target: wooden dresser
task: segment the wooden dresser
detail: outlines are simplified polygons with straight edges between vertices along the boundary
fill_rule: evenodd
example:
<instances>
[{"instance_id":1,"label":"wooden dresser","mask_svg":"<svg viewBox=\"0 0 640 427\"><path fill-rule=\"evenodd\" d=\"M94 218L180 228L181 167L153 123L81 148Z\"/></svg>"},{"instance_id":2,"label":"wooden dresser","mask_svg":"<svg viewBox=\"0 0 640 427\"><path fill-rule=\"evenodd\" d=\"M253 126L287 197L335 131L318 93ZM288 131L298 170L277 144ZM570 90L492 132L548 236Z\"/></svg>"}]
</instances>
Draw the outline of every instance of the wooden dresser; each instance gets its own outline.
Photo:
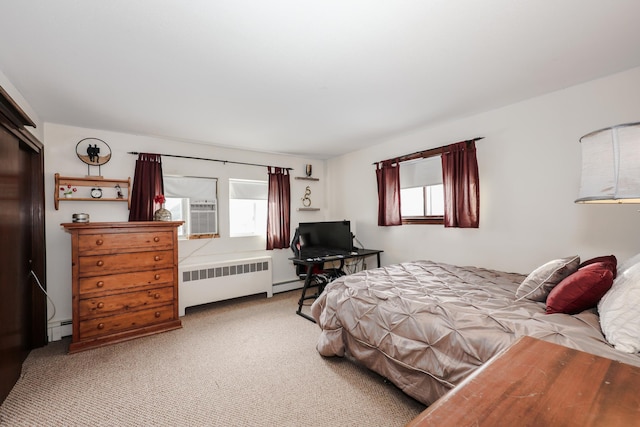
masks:
<instances>
[{"instance_id":1,"label":"wooden dresser","mask_svg":"<svg viewBox=\"0 0 640 427\"><path fill-rule=\"evenodd\" d=\"M178 260L177 229L182 221L158 222L66 223L61 224L71 235L72 263L72 299L73 335L69 350L72 353L138 337L180 328L181 322L178 316L178 279L177 270Z\"/></svg>"},{"instance_id":2,"label":"wooden dresser","mask_svg":"<svg viewBox=\"0 0 640 427\"><path fill-rule=\"evenodd\" d=\"M525 336L477 370L460 384L429 407L405 427L424 427L428 426L449 427L472 426L476 427L517 426L571 426L582 427L595 426L618 427L637 426L640 420L640 396L637 389L640 379L640 367L630 365L537 339Z\"/></svg>"}]
</instances>

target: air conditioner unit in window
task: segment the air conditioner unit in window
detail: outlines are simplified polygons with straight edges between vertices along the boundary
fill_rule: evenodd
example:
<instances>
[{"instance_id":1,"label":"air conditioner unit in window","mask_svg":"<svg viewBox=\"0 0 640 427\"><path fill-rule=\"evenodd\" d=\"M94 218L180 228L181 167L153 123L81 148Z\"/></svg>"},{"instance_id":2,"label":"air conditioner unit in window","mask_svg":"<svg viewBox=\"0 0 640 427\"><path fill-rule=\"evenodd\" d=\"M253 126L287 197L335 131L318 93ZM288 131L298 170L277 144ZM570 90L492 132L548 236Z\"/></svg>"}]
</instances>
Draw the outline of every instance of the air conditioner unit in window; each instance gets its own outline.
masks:
<instances>
[{"instance_id":1,"label":"air conditioner unit in window","mask_svg":"<svg viewBox=\"0 0 640 427\"><path fill-rule=\"evenodd\" d=\"M190 220L189 222L191 235L217 234L217 208L215 200L214 202L197 202L190 204Z\"/></svg>"}]
</instances>

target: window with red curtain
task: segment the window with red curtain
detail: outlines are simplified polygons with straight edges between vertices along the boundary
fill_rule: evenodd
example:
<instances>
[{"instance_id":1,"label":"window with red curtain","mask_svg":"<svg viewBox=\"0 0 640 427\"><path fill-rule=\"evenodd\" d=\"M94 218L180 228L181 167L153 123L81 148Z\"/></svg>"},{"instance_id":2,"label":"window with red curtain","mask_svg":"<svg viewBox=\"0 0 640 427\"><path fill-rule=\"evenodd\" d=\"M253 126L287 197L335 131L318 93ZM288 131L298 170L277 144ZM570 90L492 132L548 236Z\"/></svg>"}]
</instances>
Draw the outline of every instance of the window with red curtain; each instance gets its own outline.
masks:
<instances>
[{"instance_id":1,"label":"window with red curtain","mask_svg":"<svg viewBox=\"0 0 640 427\"><path fill-rule=\"evenodd\" d=\"M267 222L267 250L289 248L290 242L290 176L286 168L276 168L268 167L268 199Z\"/></svg>"},{"instance_id":2,"label":"window with red curtain","mask_svg":"<svg viewBox=\"0 0 640 427\"><path fill-rule=\"evenodd\" d=\"M155 204L154 197L159 194L164 194L164 190L162 172L161 155L157 154L140 153L136 162L131 198L131 207L129 215L129 221L152 221L154 212L161 206Z\"/></svg>"},{"instance_id":3,"label":"window with red curtain","mask_svg":"<svg viewBox=\"0 0 640 427\"><path fill-rule=\"evenodd\" d=\"M445 212L444 217L444 227L479 228L479 175L477 162L475 140L453 144L445 148L442 157Z\"/></svg>"},{"instance_id":4,"label":"window with red curtain","mask_svg":"<svg viewBox=\"0 0 640 427\"><path fill-rule=\"evenodd\" d=\"M445 227L478 228L479 224L479 178L475 142L482 137L446 146L427 150L376 163L376 173L379 203L378 208L378 225L383 226L409 224L444 223ZM441 155L442 167L442 183L444 191L444 220L427 217L402 219L401 210L400 162L428 158Z\"/></svg>"},{"instance_id":5,"label":"window with red curtain","mask_svg":"<svg viewBox=\"0 0 640 427\"><path fill-rule=\"evenodd\" d=\"M376 172L379 204L378 209L378 226L384 226L401 225L402 221L400 208L401 204L400 199L400 166L398 160L387 160L377 164Z\"/></svg>"}]
</instances>

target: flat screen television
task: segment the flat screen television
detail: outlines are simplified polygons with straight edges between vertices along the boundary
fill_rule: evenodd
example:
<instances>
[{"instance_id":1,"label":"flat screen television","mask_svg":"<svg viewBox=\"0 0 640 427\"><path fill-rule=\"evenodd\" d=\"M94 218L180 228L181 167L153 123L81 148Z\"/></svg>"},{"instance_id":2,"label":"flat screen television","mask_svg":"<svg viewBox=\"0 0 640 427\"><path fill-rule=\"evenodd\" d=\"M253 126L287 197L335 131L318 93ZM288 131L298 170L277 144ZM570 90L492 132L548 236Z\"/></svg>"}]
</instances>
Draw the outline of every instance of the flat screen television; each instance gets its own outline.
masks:
<instances>
[{"instance_id":1,"label":"flat screen television","mask_svg":"<svg viewBox=\"0 0 640 427\"><path fill-rule=\"evenodd\" d=\"M353 251L353 235L351 234L350 221L345 220L341 221L335 221L304 223L300 223L298 227L298 231L300 239L301 253L301 257L312 257L332 255L344 255Z\"/></svg>"}]
</instances>

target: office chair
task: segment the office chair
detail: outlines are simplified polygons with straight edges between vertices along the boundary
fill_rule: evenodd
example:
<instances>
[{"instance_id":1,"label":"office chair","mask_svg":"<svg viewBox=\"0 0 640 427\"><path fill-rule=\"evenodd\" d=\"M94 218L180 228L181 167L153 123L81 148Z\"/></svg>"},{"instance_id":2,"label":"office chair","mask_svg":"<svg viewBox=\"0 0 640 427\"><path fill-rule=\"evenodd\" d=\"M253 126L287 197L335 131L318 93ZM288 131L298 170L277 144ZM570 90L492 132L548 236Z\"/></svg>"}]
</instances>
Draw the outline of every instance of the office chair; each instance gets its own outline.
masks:
<instances>
[{"instance_id":1,"label":"office chair","mask_svg":"<svg viewBox=\"0 0 640 427\"><path fill-rule=\"evenodd\" d=\"M312 277L310 278L309 285L303 288L303 294L301 300L311 299L315 299L323 292L326 285L339 277L346 275L347 274L343 271L344 261L341 260L339 268L324 268L324 262L320 262L312 265L311 272ZM305 243L304 238L300 236L297 227L296 229L290 246L296 257L300 257L301 250ZM308 270L307 266L296 264L296 273L299 278L306 280ZM317 287L317 293L313 295L306 295L306 290L310 287Z\"/></svg>"}]
</instances>

